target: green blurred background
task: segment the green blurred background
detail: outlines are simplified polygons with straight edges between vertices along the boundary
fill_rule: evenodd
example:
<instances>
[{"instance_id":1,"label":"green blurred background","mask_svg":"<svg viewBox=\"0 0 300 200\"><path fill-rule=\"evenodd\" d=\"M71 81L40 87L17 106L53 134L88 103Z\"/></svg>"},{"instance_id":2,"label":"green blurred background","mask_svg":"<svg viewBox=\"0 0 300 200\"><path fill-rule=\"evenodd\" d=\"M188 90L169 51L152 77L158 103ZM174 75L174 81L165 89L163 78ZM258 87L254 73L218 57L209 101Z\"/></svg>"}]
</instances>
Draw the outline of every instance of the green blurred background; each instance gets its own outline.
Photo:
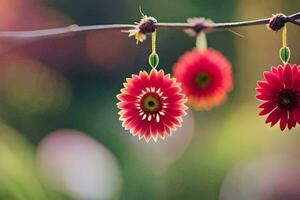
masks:
<instances>
[{"instance_id":1,"label":"green blurred background","mask_svg":"<svg viewBox=\"0 0 300 200\"><path fill-rule=\"evenodd\" d=\"M300 167L299 128L281 133L278 127L270 128L264 124L264 118L258 117L257 102L255 98L256 81L262 79L262 72L281 63L277 53L281 45L281 34L269 31L264 25L232 29L245 37L238 36L227 30L208 33L208 45L219 50L232 62L234 74L234 89L225 104L208 112L197 112L190 110L181 128L164 141L146 143L124 131L118 119L116 104L116 97L126 77L148 67L147 59L151 48L149 39L137 46L133 38L128 38L126 34L115 31L109 31L80 33L70 36L32 41L7 41L0 38L0 200L68 200L72 199L85 200L165 200L199 199L208 200L248 200L300 199ZM113 0L109 1L97 0L0 0L0 30L29 30L59 27L75 23L81 25L124 23L132 23L140 20L139 5L146 15L154 16L159 22L185 22L187 18L201 16L220 22L247 20L268 17L277 12L288 14L300 11L300 1L292 0L177 0L169 1L151 0ZM178 30L158 30L158 52L160 56L160 66L167 72L172 73L172 67L180 55L194 47L195 39ZM292 52L291 63L300 63L299 27L288 24L288 44Z\"/></svg>"}]
</instances>

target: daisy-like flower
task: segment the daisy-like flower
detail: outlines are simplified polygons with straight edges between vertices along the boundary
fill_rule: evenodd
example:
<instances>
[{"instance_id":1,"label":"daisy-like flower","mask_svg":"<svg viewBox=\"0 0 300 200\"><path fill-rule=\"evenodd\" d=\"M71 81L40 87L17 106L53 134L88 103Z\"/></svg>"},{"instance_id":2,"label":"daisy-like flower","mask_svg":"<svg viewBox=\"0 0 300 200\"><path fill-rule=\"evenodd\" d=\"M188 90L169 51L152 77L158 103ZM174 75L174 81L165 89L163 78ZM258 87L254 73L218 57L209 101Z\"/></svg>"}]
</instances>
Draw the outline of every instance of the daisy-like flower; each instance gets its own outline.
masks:
<instances>
[{"instance_id":1,"label":"daisy-like flower","mask_svg":"<svg viewBox=\"0 0 300 200\"><path fill-rule=\"evenodd\" d=\"M265 81L257 81L258 88L256 88L257 94L256 98L264 102L258 107L261 108L259 115L268 115L266 122L271 124L271 127L275 125L278 121L282 131L287 127L291 129L296 126L297 121L300 124L300 66L295 65L285 64L284 66L272 67L270 71L266 71L263 73Z\"/></svg>"},{"instance_id":2,"label":"daisy-like flower","mask_svg":"<svg viewBox=\"0 0 300 200\"><path fill-rule=\"evenodd\" d=\"M136 24L134 28L127 31L125 32L129 32L129 37L134 36L137 41L137 45L138 43L139 42L143 42L146 38L146 34L149 33L154 32L155 30L155 23L157 23L157 21L155 18L146 16L147 15L143 15L143 16L139 23L135 22L135 24Z\"/></svg>"},{"instance_id":3,"label":"daisy-like flower","mask_svg":"<svg viewBox=\"0 0 300 200\"><path fill-rule=\"evenodd\" d=\"M203 50L199 50L195 48L191 51L186 52L179 60L174 67L174 74L178 81L182 83L182 87L184 92L188 98L188 104L197 110L210 110L211 108L220 104L226 99L228 92L232 90L232 78L231 65L225 57L219 52L211 48Z\"/></svg>"},{"instance_id":4,"label":"daisy-like flower","mask_svg":"<svg viewBox=\"0 0 300 200\"><path fill-rule=\"evenodd\" d=\"M149 75L146 71L140 71L139 75L132 75L132 77L127 79L123 89L121 89L121 94L117 95L117 97L120 101L117 105L120 110L119 114L122 125L125 129L130 131L134 136L137 135L140 139L144 137L147 142L152 138L157 141L159 135L163 139L178 127L181 126L182 117L186 114L185 110L188 108L185 105L186 99L179 84L174 78L170 78L170 74L165 75L163 70L152 69Z\"/></svg>"}]
</instances>

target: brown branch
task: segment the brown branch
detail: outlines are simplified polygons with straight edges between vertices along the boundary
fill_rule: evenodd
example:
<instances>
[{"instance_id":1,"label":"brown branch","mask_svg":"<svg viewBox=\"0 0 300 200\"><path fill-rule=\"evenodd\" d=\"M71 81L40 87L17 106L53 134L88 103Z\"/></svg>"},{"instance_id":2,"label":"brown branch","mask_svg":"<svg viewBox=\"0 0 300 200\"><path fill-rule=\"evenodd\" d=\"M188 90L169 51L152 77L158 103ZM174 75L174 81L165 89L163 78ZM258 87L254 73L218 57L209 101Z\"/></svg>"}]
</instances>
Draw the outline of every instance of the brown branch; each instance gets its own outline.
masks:
<instances>
[{"instance_id":1,"label":"brown branch","mask_svg":"<svg viewBox=\"0 0 300 200\"><path fill-rule=\"evenodd\" d=\"M25 40L33 40L39 38L43 38L56 37L75 33L80 32L92 31L115 30L127 30L131 29L136 28L136 25L126 24L99 25L81 26L74 24L66 27L47 29L28 31L0 31L0 39ZM195 24L187 23L155 23L155 29L192 29L198 32L207 30L207 29L211 30L224 29L236 27L249 26L269 24L272 18L265 18L261 19L247 21L236 22L222 23L212 23L202 24L200 30ZM300 12L288 16L284 16L283 24L288 22L296 25L300 26L300 21L296 21L300 18Z\"/></svg>"}]
</instances>

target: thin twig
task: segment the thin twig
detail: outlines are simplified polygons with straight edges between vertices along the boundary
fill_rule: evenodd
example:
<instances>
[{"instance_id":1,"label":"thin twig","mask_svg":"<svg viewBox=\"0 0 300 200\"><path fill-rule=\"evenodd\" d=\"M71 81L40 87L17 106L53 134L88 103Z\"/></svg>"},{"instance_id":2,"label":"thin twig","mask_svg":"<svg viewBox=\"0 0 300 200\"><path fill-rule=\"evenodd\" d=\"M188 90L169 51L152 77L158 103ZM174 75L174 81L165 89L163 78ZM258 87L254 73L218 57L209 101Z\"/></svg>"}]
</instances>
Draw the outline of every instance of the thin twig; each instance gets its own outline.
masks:
<instances>
[{"instance_id":1,"label":"thin twig","mask_svg":"<svg viewBox=\"0 0 300 200\"><path fill-rule=\"evenodd\" d=\"M128 30L136 27L135 25L129 24L123 24L101 25L79 26L75 24L66 27L47 29L38 30L30 31L0 31L0 39L26 40L27 39L43 38L54 37L66 35L71 34L78 32L94 31L113 30ZM250 26L268 24L271 18L265 18L261 19L247 21L236 22L222 23L213 23L203 26L203 30L210 29L208 30L226 29L235 27ZM193 29L195 28L193 24L185 23L156 23L155 26L158 29ZM287 17L287 22L300 26L300 21L296 21L300 18L300 12L291 15Z\"/></svg>"}]
</instances>

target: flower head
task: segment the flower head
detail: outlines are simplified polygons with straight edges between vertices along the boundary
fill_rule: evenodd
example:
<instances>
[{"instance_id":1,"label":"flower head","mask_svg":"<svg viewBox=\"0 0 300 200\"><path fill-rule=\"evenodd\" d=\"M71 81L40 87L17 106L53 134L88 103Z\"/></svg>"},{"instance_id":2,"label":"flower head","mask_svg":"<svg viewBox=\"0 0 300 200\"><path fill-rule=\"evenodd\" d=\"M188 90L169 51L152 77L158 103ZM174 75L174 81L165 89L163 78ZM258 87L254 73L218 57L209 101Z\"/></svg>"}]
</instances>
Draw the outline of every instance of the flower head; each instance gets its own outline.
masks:
<instances>
[{"instance_id":1,"label":"flower head","mask_svg":"<svg viewBox=\"0 0 300 200\"><path fill-rule=\"evenodd\" d=\"M232 90L232 77L231 66L227 59L219 52L210 48L202 51L194 49L185 53L174 66L174 74L178 81L182 83L182 87L184 92L188 98L188 104L198 110L208 110L215 106L216 106L223 102L226 98L228 92Z\"/></svg>"},{"instance_id":2,"label":"flower head","mask_svg":"<svg viewBox=\"0 0 300 200\"><path fill-rule=\"evenodd\" d=\"M286 64L283 66L280 65L276 68L272 66L271 71L266 71L263 73L265 81L257 81L258 88L256 88L257 92L257 99L264 102L258 107L261 109L259 115L268 115L266 122L271 124L271 127L280 121L280 128L282 131L287 127L291 129L296 126L296 122L300 123L300 66L294 65L291 68L290 64Z\"/></svg>"},{"instance_id":3,"label":"flower head","mask_svg":"<svg viewBox=\"0 0 300 200\"><path fill-rule=\"evenodd\" d=\"M138 24L136 21L136 25L134 28L127 31L125 32L129 32L129 37L134 36L137 41L137 45L138 43L139 42L143 42L146 38L146 34L149 33L154 32L155 30L155 23L157 23L157 21L155 18L146 16L147 15L143 15L143 16L140 22Z\"/></svg>"},{"instance_id":4,"label":"flower head","mask_svg":"<svg viewBox=\"0 0 300 200\"><path fill-rule=\"evenodd\" d=\"M149 75L146 71L140 71L139 75L132 75L132 77L127 79L123 89L121 89L121 94L117 95L117 97L120 101L117 105L120 110L119 114L122 125L125 129L130 131L134 135L138 135L140 139L144 137L147 142L152 138L156 141L159 135L163 139L178 127L181 126L182 117L186 114L185 110L187 109L185 105L186 100L179 83L177 83L175 79L171 78L169 74L165 75L163 70L157 71L156 69L152 69Z\"/></svg>"}]
</instances>

